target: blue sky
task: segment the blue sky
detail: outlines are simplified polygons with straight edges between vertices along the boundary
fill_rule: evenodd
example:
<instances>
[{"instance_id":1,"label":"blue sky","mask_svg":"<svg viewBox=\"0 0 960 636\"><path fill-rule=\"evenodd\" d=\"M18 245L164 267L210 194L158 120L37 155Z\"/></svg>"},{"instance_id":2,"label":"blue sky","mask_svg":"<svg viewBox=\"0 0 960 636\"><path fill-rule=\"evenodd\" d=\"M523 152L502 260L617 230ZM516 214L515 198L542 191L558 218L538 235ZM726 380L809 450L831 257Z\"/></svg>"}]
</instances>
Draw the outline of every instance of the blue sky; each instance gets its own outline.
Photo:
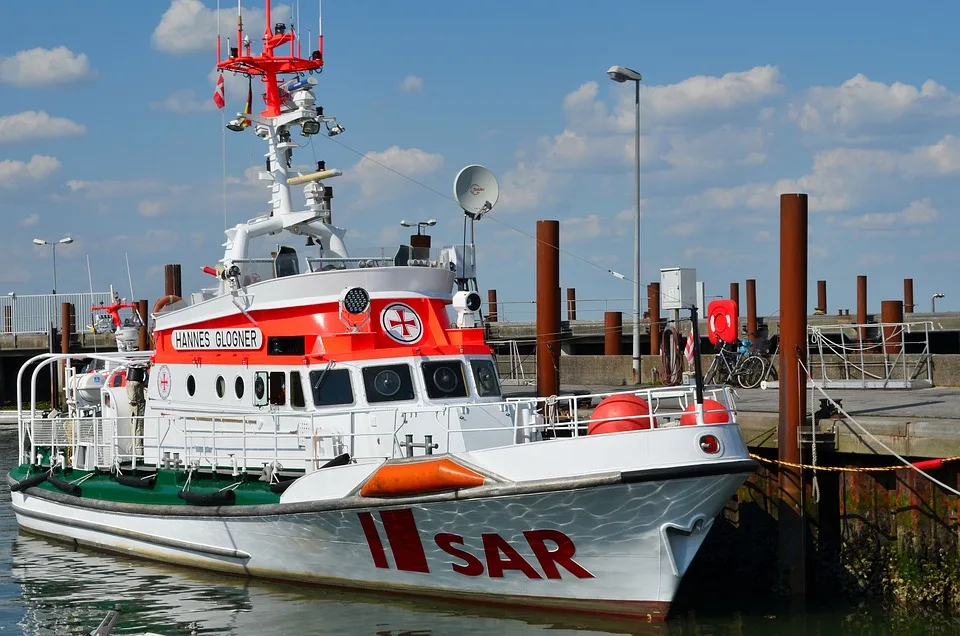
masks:
<instances>
[{"instance_id":1,"label":"blue sky","mask_svg":"<svg viewBox=\"0 0 960 636\"><path fill-rule=\"evenodd\" d=\"M914 277L917 304L926 310L932 292L947 293L938 309L959 307L960 219L954 211L960 173L960 93L954 32L960 5L928 2L907 10L891 2L817 2L746 10L715 2L663 3L607 0L592 6L536 0L476 2L324 2L325 66L318 101L347 128L335 141L319 136L294 159L305 167L318 158L346 173L335 181L334 221L348 229L348 246L358 255L405 239L399 220L437 218L434 244L459 241L462 215L449 196L456 171L470 162L486 165L499 176L502 194L494 213L478 224L480 287L497 289L502 302L534 297L534 241L536 219L559 219L563 248L595 265L564 255L561 285L576 287L583 317L599 317L600 304L586 299L629 299L632 286L607 274L607 268L631 275L633 89L609 82L604 71L615 63L643 72L643 283L659 279L660 267L695 267L710 296L726 294L731 282L757 278L759 313L771 314L778 306L778 194L797 190L810 194L809 308L816 303L816 279L828 280L828 309L855 308L856 275L869 275L869 309L878 313L881 300L902 298L902 278ZM153 300L163 293L162 265L182 263L185 293L210 283L200 269L221 257L224 221L221 115L242 111L246 82L229 80L224 113L213 107L216 20L210 0L101 1L94 3L42 2L7 6L5 22L18 26L4 38L0 58L0 213L6 222L0 257L0 285L24 295L51 290L50 249L32 246L31 239L76 238L57 250L59 291L87 291L87 255L97 291L112 284L129 296L123 254L130 256L135 296ZM226 133L229 224L263 213L268 191L252 181L264 150L249 132ZM245 23L252 34L263 32L262 4L245 2ZM302 30L316 32L316 2L301 2ZM533 317L532 307L506 305L507 317ZM404 180L360 155L368 155L424 185ZM224 3L224 35L231 31L235 8ZM274 21L297 12L289 3L275 7Z\"/></svg>"}]
</instances>

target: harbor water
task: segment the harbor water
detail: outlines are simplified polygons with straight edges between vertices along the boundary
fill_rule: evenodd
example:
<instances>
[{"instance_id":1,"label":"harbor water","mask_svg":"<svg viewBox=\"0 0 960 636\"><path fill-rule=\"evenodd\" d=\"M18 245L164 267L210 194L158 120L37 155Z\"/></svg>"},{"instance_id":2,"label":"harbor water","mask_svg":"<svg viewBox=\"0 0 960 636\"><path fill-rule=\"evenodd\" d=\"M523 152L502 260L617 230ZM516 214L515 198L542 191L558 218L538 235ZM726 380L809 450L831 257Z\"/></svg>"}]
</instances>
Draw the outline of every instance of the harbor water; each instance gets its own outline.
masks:
<instances>
[{"instance_id":1,"label":"harbor water","mask_svg":"<svg viewBox=\"0 0 960 636\"><path fill-rule=\"evenodd\" d=\"M936 614L920 616L913 612L869 606L837 608L791 612L784 608L750 606L749 599L733 604L718 604L693 592L686 594L672 619L664 624L644 624L589 620L583 618L404 599L232 578L81 549L19 532L11 510L5 475L16 460L16 432L7 425L0 429L0 559L0 634L83 634L95 628L110 609L120 611L114 634L140 634L148 631L166 635L193 634L365 634L381 636L512 634L626 634L676 636L874 636L903 636L960 633L960 623Z\"/></svg>"}]
</instances>

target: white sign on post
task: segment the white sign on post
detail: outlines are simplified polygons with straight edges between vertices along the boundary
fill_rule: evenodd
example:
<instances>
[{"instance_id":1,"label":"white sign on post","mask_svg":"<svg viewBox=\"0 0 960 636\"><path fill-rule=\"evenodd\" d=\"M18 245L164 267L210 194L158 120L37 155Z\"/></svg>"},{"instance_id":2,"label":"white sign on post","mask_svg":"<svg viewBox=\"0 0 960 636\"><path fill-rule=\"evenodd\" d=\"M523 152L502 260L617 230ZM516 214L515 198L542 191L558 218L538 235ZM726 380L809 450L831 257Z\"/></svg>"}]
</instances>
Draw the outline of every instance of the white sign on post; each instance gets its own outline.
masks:
<instances>
[{"instance_id":1,"label":"white sign on post","mask_svg":"<svg viewBox=\"0 0 960 636\"><path fill-rule=\"evenodd\" d=\"M223 350L236 349L251 350L260 349L263 343L262 332L257 328L229 328L227 329L193 329L173 330L171 338L175 350Z\"/></svg>"}]
</instances>

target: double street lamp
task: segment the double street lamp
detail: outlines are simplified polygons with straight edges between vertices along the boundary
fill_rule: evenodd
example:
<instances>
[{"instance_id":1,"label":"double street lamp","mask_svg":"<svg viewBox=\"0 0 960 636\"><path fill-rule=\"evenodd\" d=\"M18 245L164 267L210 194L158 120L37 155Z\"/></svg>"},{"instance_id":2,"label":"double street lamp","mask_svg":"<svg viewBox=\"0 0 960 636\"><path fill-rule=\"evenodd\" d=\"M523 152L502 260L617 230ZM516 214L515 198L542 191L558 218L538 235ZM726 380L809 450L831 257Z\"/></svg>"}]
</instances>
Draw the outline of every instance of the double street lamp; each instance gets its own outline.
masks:
<instances>
[{"instance_id":1,"label":"double street lamp","mask_svg":"<svg viewBox=\"0 0 960 636\"><path fill-rule=\"evenodd\" d=\"M642 77L640 73L629 68L621 66L612 66L607 71L608 78L621 84L630 81L635 82L635 107L636 115L634 164L635 196L634 219L633 321L632 352L633 376L634 384L639 384L641 379L640 368L640 333L641 299L640 291L641 271L640 263L641 251L640 218L641 197L640 174L641 152L641 121L640 88Z\"/></svg>"},{"instance_id":2,"label":"double street lamp","mask_svg":"<svg viewBox=\"0 0 960 636\"><path fill-rule=\"evenodd\" d=\"M53 258L53 294L56 294L57 281L56 264L56 249L57 245L71 244L74 240L70 237L65 237L57 241L53 242L35 238L32 242L36 245L41 246L51 246Z\"/></svg>"}]
</instances>

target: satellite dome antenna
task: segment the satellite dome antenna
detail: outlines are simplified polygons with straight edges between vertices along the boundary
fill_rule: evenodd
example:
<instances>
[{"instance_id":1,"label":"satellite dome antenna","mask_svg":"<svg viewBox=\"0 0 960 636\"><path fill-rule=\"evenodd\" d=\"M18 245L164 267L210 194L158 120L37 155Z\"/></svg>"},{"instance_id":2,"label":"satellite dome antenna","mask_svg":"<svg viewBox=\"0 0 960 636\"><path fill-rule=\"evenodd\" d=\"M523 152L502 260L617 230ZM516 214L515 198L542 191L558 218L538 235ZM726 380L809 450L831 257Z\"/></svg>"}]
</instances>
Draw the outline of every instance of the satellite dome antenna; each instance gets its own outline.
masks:
<instances>
[{"instance_id":1,"label":"satellite dome antenna","mask_svg":"<svg viewBox=\"0 0 960 636\"><path fill-rule=\"evenodd\" d=\"M477 291L474 223L492 210L498 201L500 189L495 175L488 169L480 165L468 165L459 171L454 180L454 196L465 214L462 251L458 258L459 264L456 281L459 291ZM469 244L467 239L469 228Z\"/></svg>"}]
</instances>

